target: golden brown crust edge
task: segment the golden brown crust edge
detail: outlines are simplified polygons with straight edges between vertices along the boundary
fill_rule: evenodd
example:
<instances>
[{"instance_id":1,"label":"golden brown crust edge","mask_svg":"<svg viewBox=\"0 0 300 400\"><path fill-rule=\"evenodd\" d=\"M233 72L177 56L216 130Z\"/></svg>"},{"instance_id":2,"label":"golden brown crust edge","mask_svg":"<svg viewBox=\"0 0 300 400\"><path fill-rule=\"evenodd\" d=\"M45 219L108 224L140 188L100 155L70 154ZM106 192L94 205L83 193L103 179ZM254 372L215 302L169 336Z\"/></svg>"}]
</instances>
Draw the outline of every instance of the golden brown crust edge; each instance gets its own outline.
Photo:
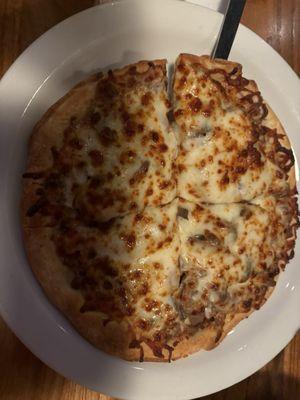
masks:
<instances>
[{"instance_id":1,"label":"golden brown crust edge","mask_svg":"<svg viewBox=\"0 0 300 400\"><path fill-rule=\"evenodd\" d=\"M264 102L267 107L268 111L267 115L261 124L271 129L276 129L278 135L278 139L281 145L282 146L289 150L292 149L288 136L284 128L279 119L270 106L264 101ZM290 188L292 192L296 189L296 185L295 166L293 165L291 169L289 170L288 175L288 181ZM260 91L255 81L250 80L248 86L247 84L247 89L254 91Z\"/></svg>"},{"instance_id":2,"label":"golden brown crust edge","mask_svg":"<svg viewBox=\"0 0 300 400\"><path fill-rule=\"evenodd\" d=\"M284 147L289 150L291 149L292 150L291 144L287 134L283 127L283 126L278 118L271 108L267 103L265 103L268 109L268 114L265 120L265 125L270 128L272 129L276 129L278 134L280 135L278 139L279 139L280 144ZM288 176L288 181L290 188L293 193L296 188L296 181L295 166L294 164L290 170L289 169Z\"/></svg>"},{"instance_id":3,"label":"golden brown crust edge","mask_svg":"<svg viewBox=\"0 0 300 400\"><path fill-rule=\"evenodd\" d=\"M210 56L206 55L199 55L201 56L185 53L181 53L178 57L176 61L176 65L177 65L181 62L186 62L205 65L205 66L209 68L219 66L219 67L229 71L236 67L240 68L243 67L239 63L231 61L220 59L211 59Z\"/></svg>"}]
</instances>

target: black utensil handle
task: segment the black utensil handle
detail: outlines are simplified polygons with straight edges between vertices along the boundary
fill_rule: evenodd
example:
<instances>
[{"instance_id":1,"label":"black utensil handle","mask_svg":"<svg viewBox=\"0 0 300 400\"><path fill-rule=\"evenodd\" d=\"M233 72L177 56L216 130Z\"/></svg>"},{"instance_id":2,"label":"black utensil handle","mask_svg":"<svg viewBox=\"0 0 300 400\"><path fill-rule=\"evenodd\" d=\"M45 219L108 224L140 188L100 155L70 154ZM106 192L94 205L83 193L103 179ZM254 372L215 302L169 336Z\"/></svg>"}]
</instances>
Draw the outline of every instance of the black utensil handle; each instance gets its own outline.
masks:
<instances>
[{"instance_id":1,"label":"black utensil handle","mask_svg":"<svg viewBox=\"0 0 300 400\"><path fill-rule=\"evenodd\" d=\"M216 58L227 59L229 55L236 33L242 15L246 0L229 0L228 6L225 14L223 22L218 39L212 54L212 58Z\"/></svg>"}]
</instances>

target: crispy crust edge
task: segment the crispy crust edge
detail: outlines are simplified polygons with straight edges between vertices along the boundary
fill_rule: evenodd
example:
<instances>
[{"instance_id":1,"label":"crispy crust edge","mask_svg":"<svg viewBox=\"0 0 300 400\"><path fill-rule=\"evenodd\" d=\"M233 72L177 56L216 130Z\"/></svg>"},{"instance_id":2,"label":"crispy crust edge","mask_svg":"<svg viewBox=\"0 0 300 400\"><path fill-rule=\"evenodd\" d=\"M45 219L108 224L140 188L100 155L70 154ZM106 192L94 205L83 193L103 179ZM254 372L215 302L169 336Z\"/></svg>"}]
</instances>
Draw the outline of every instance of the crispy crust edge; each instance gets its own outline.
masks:
<instances>
[{"instance_id":1,"label":"crispy crust edge","mask_svg":"<svg viewBox=\"0 0 300 400\"><path fill-rule=\"evenodd\" d=\"M264 103L268 109L268 113L263 121L262 125L268 127L272 129L276 129L278 135L278 139L281 145L282 146L289 150L292 149L290 141L286 132L282 124L277 116L269 105L264 99ZM294 164L287 174L289 186L292 192L296 189L296 185L295 166ZM255 81L251 80L247 86L247 88L253 91L260 91Z\"/></svg>"},{"instance_id":2,"label":"crispy crust edge","mask_svg":"<svg viewBox=\"0 0 300 400\"><path fill-rule=\"evenodd\" d=\"M232 61L220 59L211 59L210 56L206 55L195 55L187 53L182 53L177 57L176 64L177 65L181 62L187 62L199 64L208 63L215 67L216 65L221 66L226 68L224 69L230 69L237 67L241 68L241 64Z\"/></svg>"}]
</instances>

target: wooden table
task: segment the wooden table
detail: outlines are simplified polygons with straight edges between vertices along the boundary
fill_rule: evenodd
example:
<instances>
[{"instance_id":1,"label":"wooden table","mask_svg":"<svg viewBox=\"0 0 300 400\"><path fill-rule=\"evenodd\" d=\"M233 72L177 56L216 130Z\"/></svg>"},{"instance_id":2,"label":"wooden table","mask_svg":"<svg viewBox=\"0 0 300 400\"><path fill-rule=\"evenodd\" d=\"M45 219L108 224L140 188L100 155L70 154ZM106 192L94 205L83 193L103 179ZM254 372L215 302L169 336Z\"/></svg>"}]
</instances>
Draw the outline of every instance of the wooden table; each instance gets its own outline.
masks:
<instances>
[{"instance_id":1,"label":"wooden table","mask_svg":"<svg viewBox=\"0 0 300 400\"><path fill-rule=\"evenodd\" d=\"M109 400L110 398L84 388L64 378L46 366L27 350L7 327L1 318L0 321L0 400ZM92 5L93 0L0 0L0 78L16 58L30 43L51 27L67 17ZM208 400L252 400L268 399L293 400L300 399L300 334L271 362L252 376L226 390L204 398ZM297 73L300 74L300 0L248 0L242 22L256 32L278 51Z\"/></svg>"}]
</instances>

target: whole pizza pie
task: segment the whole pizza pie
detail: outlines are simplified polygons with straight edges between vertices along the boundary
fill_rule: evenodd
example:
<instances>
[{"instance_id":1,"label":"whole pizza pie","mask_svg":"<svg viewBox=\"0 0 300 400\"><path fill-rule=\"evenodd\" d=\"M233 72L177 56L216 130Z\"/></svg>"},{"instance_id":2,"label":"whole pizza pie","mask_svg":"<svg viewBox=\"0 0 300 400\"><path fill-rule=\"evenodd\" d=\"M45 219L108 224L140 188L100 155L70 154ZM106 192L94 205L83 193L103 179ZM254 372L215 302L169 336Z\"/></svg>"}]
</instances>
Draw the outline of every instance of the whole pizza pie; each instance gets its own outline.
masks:
<instances>
[{"instance_id":1,"label":"whole pizza pie","mask_svg":"<svg viewBox=\"0 0 300 400\"><path fill-rule=\"evenodd\" d=\"M242 77L242 66L233 62L211 59L207 56L181 54L177 60L169 97L167 83L166 60L143 61L104 74L100 73L90 77L75 87L49 109L36 126L30 138L27 170L23 176L22 219L25 246L31 267L51 302L61 310L83 337L105 352L130 360L173 360L203 349L214 348L238 322L262 306L274 288L278 275L293 255L298 219L293 153L283 127L269 106L264 102L255 82Z\"/></svg>"}]
</instances>

